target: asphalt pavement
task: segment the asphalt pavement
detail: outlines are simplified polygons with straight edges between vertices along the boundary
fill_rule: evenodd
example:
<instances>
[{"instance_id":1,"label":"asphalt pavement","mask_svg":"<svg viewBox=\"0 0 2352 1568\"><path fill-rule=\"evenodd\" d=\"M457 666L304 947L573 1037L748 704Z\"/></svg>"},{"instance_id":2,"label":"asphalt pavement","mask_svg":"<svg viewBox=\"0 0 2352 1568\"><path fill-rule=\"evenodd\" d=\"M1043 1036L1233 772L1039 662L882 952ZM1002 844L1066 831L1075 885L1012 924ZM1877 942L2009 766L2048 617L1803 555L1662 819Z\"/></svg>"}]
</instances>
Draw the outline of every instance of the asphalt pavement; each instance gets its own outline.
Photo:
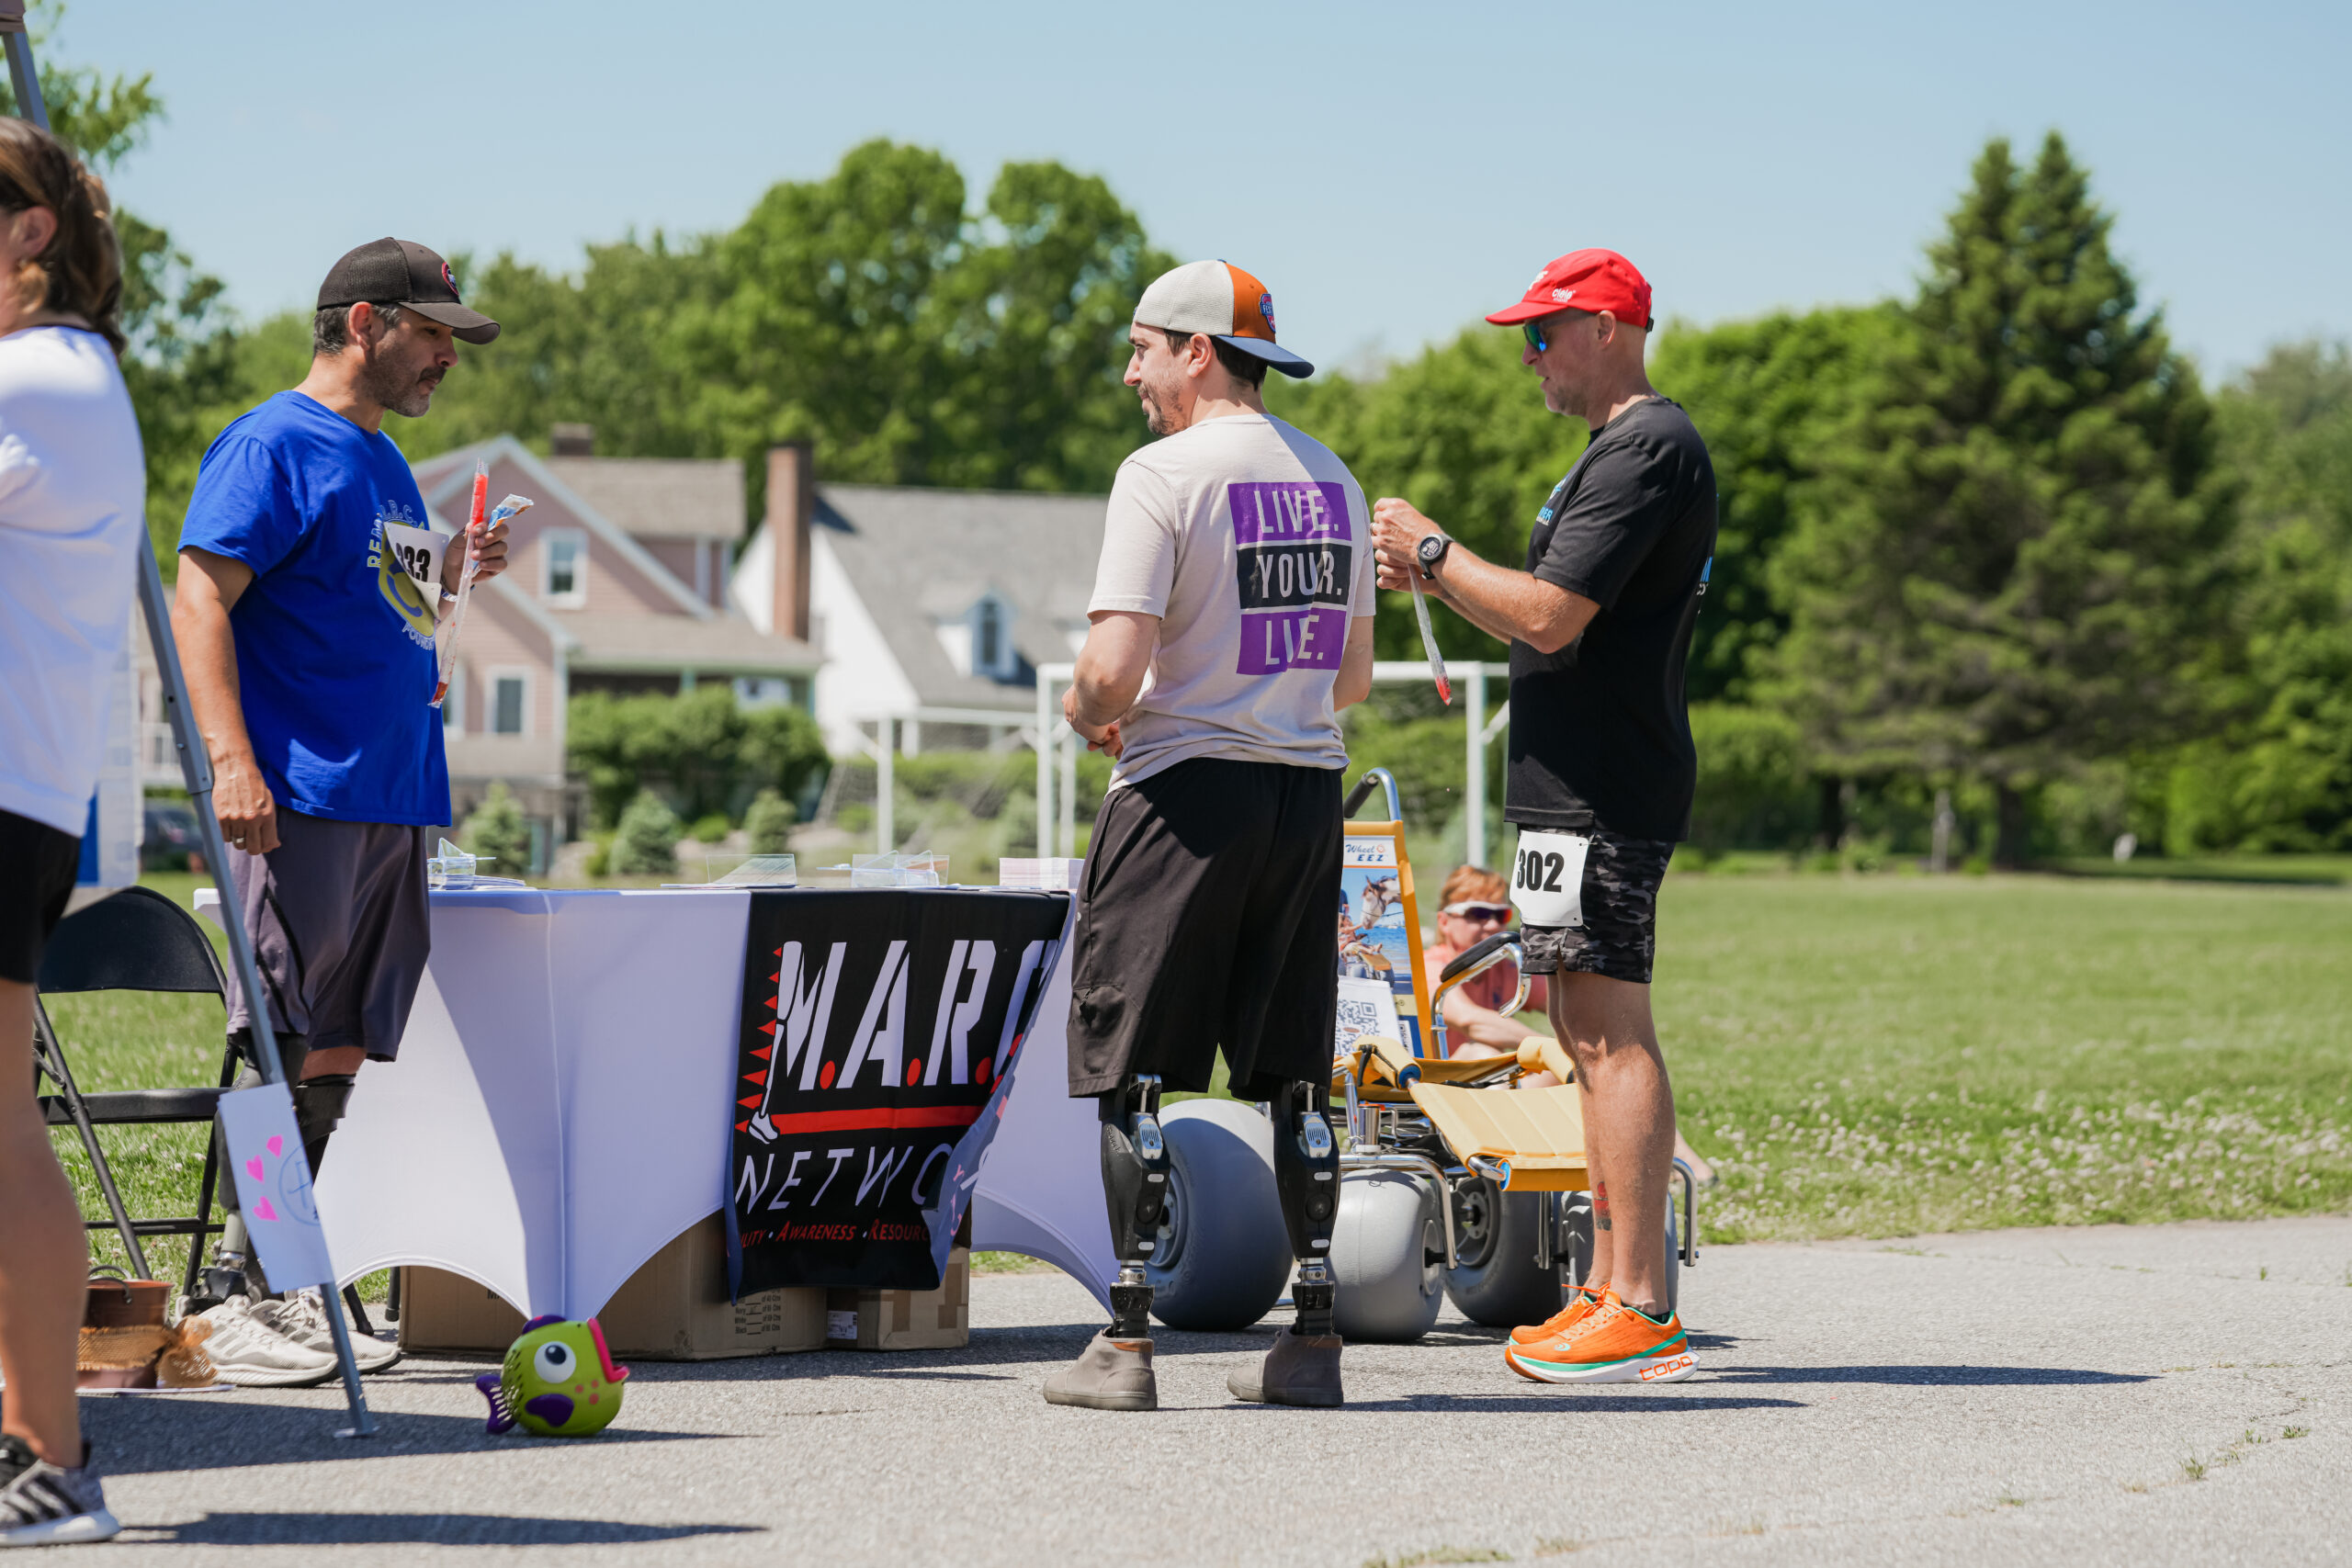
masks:
<instances>
[{"instance_id":1,"label":"asphalt pavement","mask_svg":"<svg viewBox=\"0 0 2352 1568\"><path fill-rule=\"evenodd\" d=\"M2352 1557L2352 1217L1996 1233L1875 1242L1709 1247L1683 1287L1700 1375L1678 1385L1558 1389L1523 1382L1503 1366L1499 1334L1448 1315L1417 1346L1349 1348L1343 1411L1269 1410L1228 1399L1225 1373L1260 1350L1273 1324L1246 1336L1159 1335L1162 1410L1122 1416L1046 1406L1039 1384L1101 1322L1090 1297L1059 1273L978 1278L968 1349L898 1355L822 1352L700 1365L639 1363L616 1427L587 1442L485 1436L473 1362L411 1361L369 1383L381 1437L344 1442L337 1390L85 1400L123 1538L65 1560L239 1564L480 1561L652 1564L897 1563L1405 1564L1512 1560L1660 1563L2341 1563Z\"/></svg>"}]
</instances>

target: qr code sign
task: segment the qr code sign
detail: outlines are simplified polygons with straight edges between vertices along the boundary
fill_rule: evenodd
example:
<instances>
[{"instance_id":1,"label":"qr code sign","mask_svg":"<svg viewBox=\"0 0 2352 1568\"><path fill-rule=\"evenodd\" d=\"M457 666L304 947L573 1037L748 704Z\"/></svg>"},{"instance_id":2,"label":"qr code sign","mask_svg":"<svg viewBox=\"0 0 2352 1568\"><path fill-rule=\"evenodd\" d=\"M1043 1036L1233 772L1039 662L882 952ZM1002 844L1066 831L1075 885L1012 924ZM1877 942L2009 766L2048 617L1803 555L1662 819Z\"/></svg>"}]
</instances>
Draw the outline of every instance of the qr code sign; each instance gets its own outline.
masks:
<instances>
[{"instance_id":1,"label":"qr code sign","mask_svg":"<svg viewBox=\"0 0 2352 1568\"><path fill-rule=\"evenodd\" d=\"M1349 978L1340 980L1339 987L1336 1041L1337 1048L1343 1051L1351 1047L1359 1036L1368 1033L1395 1034L1397 1016L1392 994L1383 982Z\"/></svg>"}]
</instances>

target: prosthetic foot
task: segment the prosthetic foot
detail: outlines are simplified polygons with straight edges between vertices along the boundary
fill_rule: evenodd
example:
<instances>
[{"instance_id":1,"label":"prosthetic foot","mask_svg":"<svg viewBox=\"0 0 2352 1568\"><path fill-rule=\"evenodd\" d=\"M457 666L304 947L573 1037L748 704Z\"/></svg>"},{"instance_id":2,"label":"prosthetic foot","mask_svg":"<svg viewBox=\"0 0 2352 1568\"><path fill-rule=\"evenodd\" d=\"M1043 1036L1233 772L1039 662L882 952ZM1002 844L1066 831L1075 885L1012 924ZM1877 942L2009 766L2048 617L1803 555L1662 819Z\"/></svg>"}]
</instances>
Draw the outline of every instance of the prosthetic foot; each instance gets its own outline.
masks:
<instances>
[{"instance_id":1,"label":"prosthetic foot","mask_svg":"<svg viewBox=\"0 0 2352 1568\"><path fill-rule=\"evenodd\" d=\"M1238 1370L1228 1375L1228 1389L1237 1398L1254 1403L1315 1407L1336 1407L1344 1404L1340 1373L1341 1338L1335 1333L1310 1337L1293 1328L1282 1331L1259 1366Z\"/></svg>"},{"instance_id":2,"label":"prosthetic foot","mask_svg":"<svg viewBox=\"0 0 2352 1568\"><path fill-rule=\"evenodd\" d=\"M1341 1340L1332 1321L1336 1286L1327 1263L1339 1187L1339 1155L1327 1121L1328 1087L1303 1081L1279 1091L1273 1102L1275 1170L1278 1191L1299 1272L1292 1291L1297 1320L1278 1337L1259 1368L1230 1373L1227 1387L1236 1397L1250 1402L1318 1407L1340 1406L1343 1402L1340 1368Z\"/></svg>"},{"instance_id":3,"label":"prosthetic foot","mask_svg":"<svg viewBox=\"0 0 2352 1568\"><path fill-rule=\"evenodd\" d=\"M1152 1361L1154 1344L1150 1338L1115 1339L1108 1330L1096 1335L1077 1360L1049 1378L1045 1386L1045 1397L1049 1404L1116 1411L1149 1411L1157 1409L1157 1384Z\"/></svg>"},{"instance_id":4,"label":"prosthetic foot","mask_svg":"<svg viewBox=\"0 0 2352 1568\"><path fill-rule=\"evenodd\" d=\"M1048 1403L1113 1410L1156 1410L1157 1395L1148 1324L1153 1292L1144 1263L1155 1247L1168 1190L1170 1162L1157 1118L1159 1078L1135 1074L1100 1101L1102 1166L1114 1252L1121 1269L1110 1290L1113 1323L1091 1339L1078 1360L1048 1380L1044 1392Z\"/></svg>"}]
</instances>

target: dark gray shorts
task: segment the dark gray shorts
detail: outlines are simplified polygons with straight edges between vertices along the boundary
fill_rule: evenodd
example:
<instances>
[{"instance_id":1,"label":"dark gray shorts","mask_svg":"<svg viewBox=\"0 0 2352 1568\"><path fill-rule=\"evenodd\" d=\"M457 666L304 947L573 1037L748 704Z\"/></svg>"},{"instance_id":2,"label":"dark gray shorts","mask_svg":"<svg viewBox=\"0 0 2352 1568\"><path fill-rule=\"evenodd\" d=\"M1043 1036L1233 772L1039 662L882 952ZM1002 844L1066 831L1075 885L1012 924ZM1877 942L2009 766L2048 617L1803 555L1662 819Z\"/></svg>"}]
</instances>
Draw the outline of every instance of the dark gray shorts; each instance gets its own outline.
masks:
<instances>
[{"instance_id":1,"label":"dark gray shorts","mask_svg":"<svg viewBox=\"0 0 2352 1568\"><path fill-rule=\"evenodd\" d=\"M1650 984L1654 958L1657 895L1675 845L1671 840L1628 839L1598 828L1591 829L1580 895L1582 927L1525 927L1521 932L1529 974L1592 973L1636 984Z\"/></svg>"},{"instance_id":2,"label":"dark gray shorts","mask_svg":"<svg viewBox=\"0 0 2352 1568\"><path fill-rule=\"evenodd\" d=\"M255 933L256 961L275 1030L301 1035L311 1051L359 1045L372 1060L393 1060L429 953L430 932L425 865L429 828L349 822L300 814L280 807L277 818L281 845L263 857L229 848L228 867L249 931ZM251 1014L233 969L229 976L229 1029L250 1028Z\"/></svg>"}]
</instances>

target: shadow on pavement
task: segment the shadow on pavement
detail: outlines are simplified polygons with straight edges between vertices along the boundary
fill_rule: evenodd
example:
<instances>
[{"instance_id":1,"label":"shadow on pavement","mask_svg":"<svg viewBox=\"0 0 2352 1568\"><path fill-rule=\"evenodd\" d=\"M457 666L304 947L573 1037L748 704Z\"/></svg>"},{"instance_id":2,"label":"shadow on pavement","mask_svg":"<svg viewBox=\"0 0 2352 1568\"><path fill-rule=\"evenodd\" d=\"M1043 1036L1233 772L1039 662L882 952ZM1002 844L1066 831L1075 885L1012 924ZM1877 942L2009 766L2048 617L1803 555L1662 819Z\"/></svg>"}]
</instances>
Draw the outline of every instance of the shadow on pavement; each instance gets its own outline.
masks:
<instances>
[{"instance_id":1,"label":"shadow on pavement","mask_svg":"<svg viewBox=\"0 0 2352 1568\"><path fill-rule=\"evenodd\" d=\"M639 1544L709 1535L763 1532L763 1527L724 1524L645 1525L583 1519L465 1514L221 1513L178 1526L128 1530L122 1543L145 1545L383 1544L514 1545Z\"/></svg>"},{"instance_id":2,"label":"shadow on pavement","mask_svg":"<svg viewBox=\"0 0 2352 1568\"><path fill-rule=\"evenodd\" d=\"M1728 1382L1814 1383L1868 1383L1901 1386L2011 1386L2129 1384L2154 1381L2151 1375L2052 1368L1962 1365L1779 1367L1736 1366L1706 1369L1713 1381Z\"/></svg>"},{"instance_id":3,"label":"shadow on pavement","mask_svg":"<svg viewBox=\"0 0 2352 1568\"><path fill-rule=\"evenodd\" d=\"M1348 1412L1478 1414L1528 1413L1552 1416L1569 1404L1581 1410L1676 1412L1809 1408L1805 1401L1765 1396L1726 1396L1698 1393L1687 1394L1663 1388L1638 1395L1597 1394L1580 1389L1559 1387L1514 1395L1465 1396L1424 1394L1385 1400L1350 1400L1340 1411L1317 1410L1311 1414L1325 1416ZM1236 1410L1277 1411L1281 1407L1251 1404L1233 1406Z\"/></svg>"},{"instance_id":4,"label":"shadow on pavement","mask_svg":"<svg viewBox=\"0 0 2352 1568\"><path fill-rule=\"evenodd\" d=\"M350 1423L342 1406L292 1405L240 1399L183 1398L144 1401L134 1410L128 1400L84 1404L83 1417L106 1474L116 1475L358 1459L398 1454L488 1451L559 1439L536 1439L513 1433L492 1438L480 1418L374 1412L378 1433L367 1440L338 1439L334 1433ZM718 1434L648 1431L623 1427L576 1442L593 1447L699 1438Z\"/></svg>"}]
</instances>

